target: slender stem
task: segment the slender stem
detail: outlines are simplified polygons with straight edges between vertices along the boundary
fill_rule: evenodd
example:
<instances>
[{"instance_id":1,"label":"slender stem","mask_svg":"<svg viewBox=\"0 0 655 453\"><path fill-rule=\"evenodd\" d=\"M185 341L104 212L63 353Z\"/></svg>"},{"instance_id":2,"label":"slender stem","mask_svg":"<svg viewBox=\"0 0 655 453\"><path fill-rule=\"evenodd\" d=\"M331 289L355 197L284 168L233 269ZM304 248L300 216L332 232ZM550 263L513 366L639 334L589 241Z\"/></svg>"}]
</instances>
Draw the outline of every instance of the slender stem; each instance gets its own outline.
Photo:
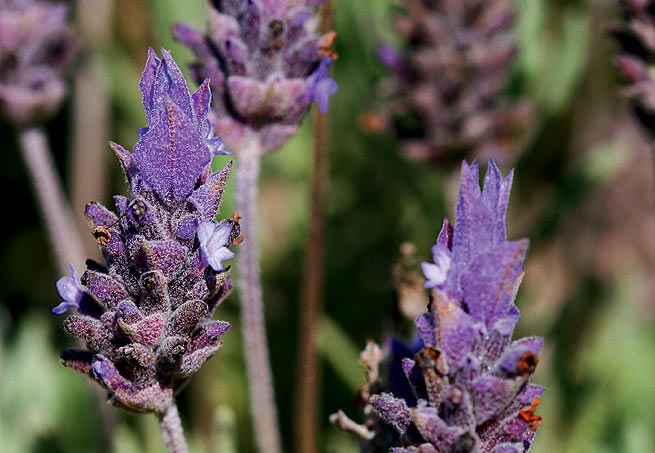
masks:
<instances>
[{"instance_id":1,"label":"slender stem","mask_svg":"<svg viewBox=\"0 0 655 453\"><path fill-rule=\"evenodd\" d=\"M111 40L114 0L77 0L77 22L79 34L84 41L87 50L83 63L76 71L72 92L73 122L72 134L73 138L73 157L70 163L70 180L72 207L75 212L83 212L86 204L92 200L105 201L107 185L107 168L106 159L108 155L107 139L109 135L110 119L110 102L102 66L103 52ZM87 256L100 259L99 249L90 233L82 238L84 248ZM88 226L83 216L76 216L78 231L87 232Z\"/></svg>"},{"instance_id":2,"label":"slender stem","mask_svg":"<svg viewBox=\"0 0 655 453\"><path fill-rule=\"evenodd\" d=\"M301 307L299 331L297 373L296 371L297 395L294 414L295 430L295 452L300 453L319 453L319 413L321 364L318 352L318 324L321 311L324 284L325 232L325 210L327 186L329 118L315 109L314 118L314 159L311 182L310 203L309 234L305 246L303 279L300 297ZM321 29L326 32L331 26L331 4L327 1L321 13Z\"/></svg>"},{"instance_id":3,"label":"slender stem","mask_svg":"<svg viewBox=\"0 0 655 453\"><path fill-rule=\"evenodd\" d=\"M296 453L318 453L318 436L321 362L320 362L317 348L318 334L318 321L322 308L322 301L324 282L325 205L328 162L328 118L316 109L314 127L314 160L311 183L310 204L309 235L305 246L303 279L300 298L301 304L298 349L298 360L296 380L297 384L297 396L295 410Z\"/></svg>"},{"instance_id":4,"label":"slender stem","mask_svg":"<svg viewBox=\"0 0 655 453\"><path fill-rule=\"evenodd\" d=\"M236 187L235 202L237 211L241 217L241 230L245 239L237 254L238 276L238 288L240 297L244 355L246 360L251 412L253 418L256 444L260 453L279 453L281 449L271 369L268 351L262 297L257 226L257 209L258 187L261 153L261 146L257 134L252 133L239 150L236 171Z\"/></svg>"},{"instance_id":5,"label":"slender stem","mask_svg":"<svg viewBox=\"0 0 655 453\"><path fill-rule=\"evenodd\" d=\"M175 401L173 401L163 414L159 414L159 421L163 439L169 453L188 453L188 449L183 430L181 421Z\"/></svg>"},{"instance_id":6,"label":"slender stem","mask_svg":"<svg viewBox=\"0 0 655 453\"><path fill-rule=\"evenodd\" d=\"M66 199L51 156L45 132L41 127L29 127L19 130L18 135L20 146L35 192L55 253L60 274L69 274L68 266L71 262L78 269L83 269L85 257L70 207Z\"/></svg>"}]
</instances>

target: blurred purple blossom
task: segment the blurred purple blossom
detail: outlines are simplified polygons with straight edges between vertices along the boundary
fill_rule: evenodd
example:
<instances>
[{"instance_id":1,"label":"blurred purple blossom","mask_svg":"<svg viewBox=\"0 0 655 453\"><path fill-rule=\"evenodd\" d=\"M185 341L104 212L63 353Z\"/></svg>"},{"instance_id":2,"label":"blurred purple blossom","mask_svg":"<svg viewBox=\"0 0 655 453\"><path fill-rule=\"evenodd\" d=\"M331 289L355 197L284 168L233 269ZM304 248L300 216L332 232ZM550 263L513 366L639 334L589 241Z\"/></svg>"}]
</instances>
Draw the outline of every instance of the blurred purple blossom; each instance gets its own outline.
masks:
<instances>
[{"instance_id":1,"label":"blurred purple blossom","mask_svg":"<svg viewBox=\"0 0 655 453\"><path fill-rule=\"evenodd\" d=\"M616 63L625 80L625 84L621 91L632 103L635 114L646 130L653 136L655 135L655 80L653 76L653 62L655 58L655 1L649 0L623 0L625 21L611 25L610 30L621 47L621 54L616 58Z\"/></svg>"},{"instance_id":2,"label":"blurred purple blossom","mask_svg":"<svg viewBox=\"0 0 655 453\"><path fill-rule=\"evenodd\" d=\"M77 48L72 31L67 22L68 6L62 3L58 4L34 0L1 0L0 5L0 113L14 123L20 125L39 123L47 119L58 110L68 92L63 78L68 70Z\"/></svg>"},{"instance_id":3,"label":"blurred purple blossom","mask_svg":"<svg viewBox=\"0 0 655 453\"><path fill-rule=\"evenodd\" d=\"M505 0L477 1L444 0L427 2L423 0L401 0L402 12L396 19L396 28L402 40L400 47L384 44L378 48L378 58L392 75L386 81L386 91L392 95L389 113L371 112L364 117L364 127L374 130L389 129L397 135L408 155L420 161L437 162L457 162L464 157L493 158L499 161L510 161L522 145L533 113L531 103L521 100L515 102L504 94L510 78L510 68L517 50L510 34L514 19L512 9Z\"/></svg>"},{"instance_id":4,"label":"blurred purple blossom","mask_svg":"<svg viewBox=\"0 0 655 453\"><path fill-rule=\"evenodd\" d=\"M321 1L302 1L298 2L253 0L245 1L230 0L210 3L208 30L206 35L180 23L173 27L174 37L193 51L198 59L192 66L192 72L198 81L208 78L216 96L213 103L214 123L230 148L238 150L245 136L252 132L260 134L264 152L277 149L296 133L300 123L312 102L317 102L322 113L327 111L330 97L337 89L336 82L329 77L328 70L335 56L330 47L334 38L334 31L321 36L317 36L318 20L316 12Z\"/></svg>"}]
</instances>

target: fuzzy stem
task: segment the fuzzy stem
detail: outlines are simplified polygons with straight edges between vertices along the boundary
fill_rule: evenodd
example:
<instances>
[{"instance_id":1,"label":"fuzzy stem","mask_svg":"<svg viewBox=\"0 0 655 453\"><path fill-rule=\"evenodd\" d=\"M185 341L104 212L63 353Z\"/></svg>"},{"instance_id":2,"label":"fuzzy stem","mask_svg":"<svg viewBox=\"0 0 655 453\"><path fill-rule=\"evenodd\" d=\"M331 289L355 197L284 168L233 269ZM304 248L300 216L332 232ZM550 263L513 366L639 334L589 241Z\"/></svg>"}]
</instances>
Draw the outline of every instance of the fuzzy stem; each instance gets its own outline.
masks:
<instances>
[{"instance_id":1,"label":"fuzzy stem","mask_svg":"<svg viewBox=\"0 0 655 453\"><path fill-rule=\"evenodd\" d=\"M188 449L183 430L181 421L175 401L173 401L163 414L159 414L159 421L163 439L169 453L188 453Z\"/></svg>"},{"instance_id":2,"label":"fuzzy stem","mask_svg":"<svg viewBox=\"0 0 655 453\"><path fill-rule=\"evenodd\" d=\"M70 262L78 269L84 269L85 257L70 207L66 199L51 156L45 132L41 127L27 127L18 131L18 137L22 154L44 219L47 230L51 240L57 261L59 272L63 274L69 274L68 267Z\"/></svg>"},{"instance_id":3,"label":"fuzzy stem","mask_svg":"<svg viewBox=\"0 0 655 453\"><path fill-rule=\"evenodd\" d=\"M238 288L240 295L241 315L244 355L246 360L251 412L253 420L257 448L260 453L279 453L281 449L271 369L268 351L262 295L257 227L257 209L258 187L261 153L261 146L258 135L253 132L238 151L236 173L236 187L235 202L237 211L241 217L240 226L245 239L237 254L238 276Z\"/></svg>"}]
</instances>

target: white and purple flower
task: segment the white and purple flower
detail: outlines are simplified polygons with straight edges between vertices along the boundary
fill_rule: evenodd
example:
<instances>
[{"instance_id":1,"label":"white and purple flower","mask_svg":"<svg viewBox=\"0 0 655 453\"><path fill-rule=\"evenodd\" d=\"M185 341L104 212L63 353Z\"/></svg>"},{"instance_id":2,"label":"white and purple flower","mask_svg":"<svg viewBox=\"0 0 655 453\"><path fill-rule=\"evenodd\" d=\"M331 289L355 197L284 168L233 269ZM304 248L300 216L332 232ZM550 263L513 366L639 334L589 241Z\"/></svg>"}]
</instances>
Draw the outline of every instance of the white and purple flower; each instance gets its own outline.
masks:
<instances>
[{"instance_id":1,"label":"white and purple flower","mask_svg":"<svg viewBox=\"0 0 655 453\"><path fill-rule=\"evenodd\" d=\"M199 224L197 233L200 244L201 258L204 264L211 266L216 272L224 270L222 261L229 260L235 256L234 252L230 251L227 246L232 230L231 225L227 222L223 222L218 225L211 221L204 221Z\"/></svg>"},{"instance_id":2,"label":"white and purple flower","mask_svg":"<svg viewBox=\"0 0 655 453\"><path fill-rule=\"evenodd\" d=\"M70 276L64 276L59 279L56 284L56 287L62 300L62 302L52 309L52 312L59 315L65 313L70 308L79 309L80 305L85 293L85 291L80 282L80 280L73 265L69 263Z\"/></svg>"}]
</instances>

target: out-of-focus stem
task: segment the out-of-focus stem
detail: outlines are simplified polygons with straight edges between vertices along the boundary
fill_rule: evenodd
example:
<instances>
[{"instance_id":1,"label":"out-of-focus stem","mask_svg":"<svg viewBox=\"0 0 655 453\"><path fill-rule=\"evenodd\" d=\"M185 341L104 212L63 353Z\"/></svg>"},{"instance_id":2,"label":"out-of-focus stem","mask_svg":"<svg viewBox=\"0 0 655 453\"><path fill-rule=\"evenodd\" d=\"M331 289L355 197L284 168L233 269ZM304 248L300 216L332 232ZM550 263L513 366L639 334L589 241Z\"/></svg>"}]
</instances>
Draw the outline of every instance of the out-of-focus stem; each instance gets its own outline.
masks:
<instances>
[{"instance_id":1,"label":"out-of-focus stem","mask_svg":"<svg viewBox=\"0 0 655 453\"><path fill-rule=\"evenodd\" d=\"M161 428L163 439L169 453L188 453L188 449L184 434L182 424L175 401L174 400L164 413L159 415L160 428Z\"/></svg>"},{"instance_id":2,"label":"out-of-focus stem","mask_svg":"<svg viewBox=\"0 0 655 453\"><path fill-rule=\"evenodd\" d=\"M294 414L295 430L295 452L300 453L319 453L319 414L321 362L318 353L318 331L320 314L322 310L322 301L324 284L325 232L324 234L328 162L328 142L329 128L328 117L315 109L314 124L314 160L311 181L309 231L304 254L303 279L300 297L300 323L299 327L296 383L297 395ZM322 15L321 30L326 31L330 28L331 16L331 3L326 1Z\"/></svg>"},{"instance_id":3,"label":"out-of-focus stem","mask_svg":"<svg viewBox=\"0 0 655 453\"><path fill-rule=\"evenodd\" d=\"M316 109L314 125L314 161L311 181L309 231L304 254L303 279L300 298L301 305L298 348L297 383L297 395L295 413L296 453L318 453L318 414L320 394L320 362L317 349L318 321L322 308L322 301L324 282L325 205L328 162L328 118Z\"/></svg>"},{"instance_id":4,"label":"out-of-focus stem","mask_svg":"<svg viewBox=\"0 0 655 453\"><path fill-rule=\"evenodd\" d=\"M76 70L72 93L73 119L73 157L71 161L71 199L74 212L83 212L86 204L92 200L104 201L106 195L107 177L106 158L108 154L107 142L109 134L109 97L101 66L102 52L110 40L114 4L113 0L77 0L77 21L79 33L87 50L84 63ZM99 250L90 233L82 238L86 255L99 258ZM79 231L87 232L88 226L83 216L76 217Z\"/></svg>"},{"instance_id":5,"label":"out-of-focus stem","mask_svg":"<svg viewBox=\"0 0 655 453\"><path fill-rule=\"evenodd\" d=\"M261 154L261 146L258 135L253 133L237 152L235 205L240 217L241 231L245 238L237 254L238 276L238 286L241 308L241 327L243 338L244 355L247 367L251 414L253 419L256 443L259 453L279 453L281 449L271 369L267 343L261 283L257 226L257 208L258 188Z\"/></svg>"},{"instance_id":6,"label":"out-of-focus stem","mask_svg":"<svg viewBox=\"0 0 655 453\"><path fill-rule=\"evenodd\" d=\"M70 207L66 199L51 156L45 132L41 127L28 127L18 131L20 148L28 170L39 206L52 244L60 274L69 274L68 266L71 262L78 269L84 269L85 257Z\"/></svg>"}]
</instances>

